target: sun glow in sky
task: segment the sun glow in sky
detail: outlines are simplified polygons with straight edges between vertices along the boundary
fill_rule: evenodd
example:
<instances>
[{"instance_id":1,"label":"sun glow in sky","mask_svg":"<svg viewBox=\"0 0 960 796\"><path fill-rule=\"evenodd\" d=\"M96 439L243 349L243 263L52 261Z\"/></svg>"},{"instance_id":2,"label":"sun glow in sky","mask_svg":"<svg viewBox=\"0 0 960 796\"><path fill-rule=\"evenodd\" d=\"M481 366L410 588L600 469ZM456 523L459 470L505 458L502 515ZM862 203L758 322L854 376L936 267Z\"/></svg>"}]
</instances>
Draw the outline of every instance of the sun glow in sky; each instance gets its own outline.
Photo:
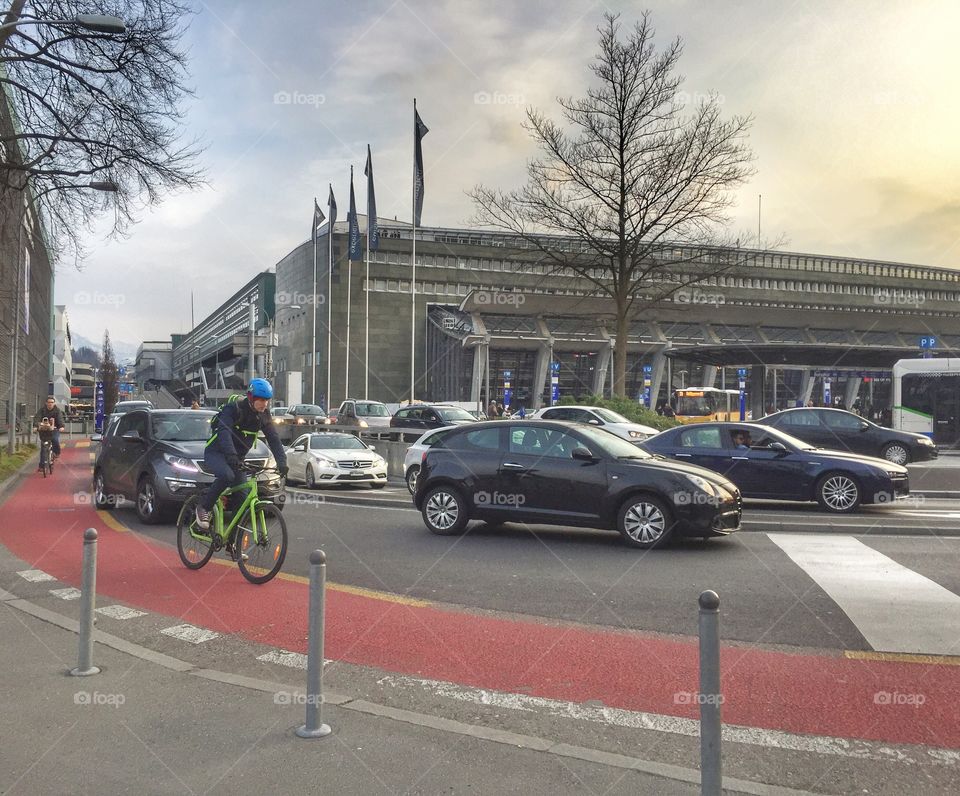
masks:
<instances>
[{"instance_id":1,"label":"sun glow in sky","mask_svg":"<svg viewBox=\"0 0 960 796\"><path fill-rule=\"evenodd\" d=\"M367 143L372 145L380 215L410 220L413 96L430 131L424 142L426 185L423 225L464 226L474 213L465 192L478 183L510 189L523 182L525 162L536 153L521 126L524 106L533 105L557 118L555 96L583 94L605 4L580 1L359 0L335 4L212 0L198 4L187 39L197 97L188 108L188 134L205 138L209 187L191 194L170 197L118 242L90 237L91 255L82 274L65 264L57 273L57 302L67 305L74 331L98 340L106 326L116 340L135 342L189 329L191 289L198 321L257 272L270 268L308 235L314 195L324 204L330 182L345 216L350 164L356 167L358 206L365 204L362 173ZM628 26L649 6L662 44L679 35L685 43L680 66L688 95L717 91L729 113L752 114L757 174L739 194L733 228L755 236L762 193L762 235L785 238L785 250L960 267L960 50L955 41L960 25L960 5L953 0L868 0L787 2L680 0L612 5ZM123 303L77 305L80 290L124 295Z\"/></svg>"}]
</instances>

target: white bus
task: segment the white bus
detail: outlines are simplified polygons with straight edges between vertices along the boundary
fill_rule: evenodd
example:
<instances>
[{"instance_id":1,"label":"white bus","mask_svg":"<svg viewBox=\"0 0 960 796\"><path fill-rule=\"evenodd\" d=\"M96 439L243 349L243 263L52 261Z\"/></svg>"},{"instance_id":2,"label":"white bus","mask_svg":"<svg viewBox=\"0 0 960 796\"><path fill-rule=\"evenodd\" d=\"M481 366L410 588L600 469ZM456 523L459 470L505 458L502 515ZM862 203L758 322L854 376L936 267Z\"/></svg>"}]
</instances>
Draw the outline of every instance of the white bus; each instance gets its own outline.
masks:
<instances>
[{"instance_id":1,"label":"white bus","mask_svg":"<svg viewBox=\"0 0 960 796\"><path fill-rule=\"evenodd\" d=\"M892 373L892 425L895 429L927 435L939 446L954 447L960 440L960 358L931 358L927 359L904 359L895 363Z\"/></svg>"}]
</instances>

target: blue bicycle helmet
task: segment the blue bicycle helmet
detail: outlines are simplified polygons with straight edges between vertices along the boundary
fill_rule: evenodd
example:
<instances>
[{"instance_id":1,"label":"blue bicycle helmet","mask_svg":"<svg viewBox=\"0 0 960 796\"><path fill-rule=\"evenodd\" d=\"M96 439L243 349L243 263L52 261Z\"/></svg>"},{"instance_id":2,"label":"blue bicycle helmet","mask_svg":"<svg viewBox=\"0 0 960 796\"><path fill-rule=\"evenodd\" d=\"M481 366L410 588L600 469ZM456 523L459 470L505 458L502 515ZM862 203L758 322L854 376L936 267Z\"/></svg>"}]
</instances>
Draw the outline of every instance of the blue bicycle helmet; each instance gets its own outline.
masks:
<instances>
[{"instance_id":1,"label":"blue bicycle helmet","mask_svg":"<svg viewBox=\"0 0 960 796\"><path fill-rule=\"evenodd\" d=\"M271 399L273 396L273 390L272 386L268 380L261 378L254 378L251 382L248 388L248 396L254 398Z\"/></svg>"}]
</instances>

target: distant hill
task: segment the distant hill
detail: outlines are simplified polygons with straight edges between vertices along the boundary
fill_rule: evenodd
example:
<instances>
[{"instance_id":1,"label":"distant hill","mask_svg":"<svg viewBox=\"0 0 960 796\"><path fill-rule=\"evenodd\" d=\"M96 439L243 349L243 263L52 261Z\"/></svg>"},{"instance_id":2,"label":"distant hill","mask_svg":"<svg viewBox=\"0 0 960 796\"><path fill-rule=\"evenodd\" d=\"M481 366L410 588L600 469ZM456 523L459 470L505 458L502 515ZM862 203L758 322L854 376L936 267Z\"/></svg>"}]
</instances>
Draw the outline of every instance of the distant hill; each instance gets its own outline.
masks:
<instances>
[{"instance_id":1,"label":"distant hill","mask_svg":"<svg viewBox=\"0 0 960 796\"><path fill-rule=\"evenodd\" d=\"M71 330L71 340L74 353L74 360L96 365L102 349L102 339L93 341ZM132 344L110 338L114 353L118 365L131 364L135 361L136 353L140 343ZM77 353L85 348L92 349L95 353L96 359L92 362L87 359L77 360Z\"/></svg>"}]
</instances>

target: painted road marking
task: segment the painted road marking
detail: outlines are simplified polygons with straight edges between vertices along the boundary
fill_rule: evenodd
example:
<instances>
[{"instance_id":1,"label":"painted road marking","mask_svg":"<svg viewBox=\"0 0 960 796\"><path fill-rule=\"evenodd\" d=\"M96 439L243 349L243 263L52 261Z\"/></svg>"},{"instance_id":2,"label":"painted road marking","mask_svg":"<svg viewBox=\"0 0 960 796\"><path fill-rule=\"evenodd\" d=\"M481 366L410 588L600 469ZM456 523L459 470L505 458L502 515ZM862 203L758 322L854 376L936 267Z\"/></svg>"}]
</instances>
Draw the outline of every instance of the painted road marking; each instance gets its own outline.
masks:
<instances>
[{"instance_id":1,"label":"painted road marking","mask_svg":"<svg viewBox=\"0 0 960 796\"><path fill-rule=\"evenodd\" d=\"M307 656L303 654L282 650L273 650L265 654L258 656L257 660L268 663L274 663L298 669L307 670ZM325 664L329 661L325 660Z\"/></svg>"},{"instance_id":2,"label":"painted road marking","mask_svg":"<svg viewBox=\"0 0 960 796\"><path fill-rule=\"evenodd\" d=\"M819 534L768 534L769 538L815 581L844 612L874 649L881 652L956 655L960 650L960 597L931 580L904 566L848 535L838 536Z\"/></svg>"},{"instance_id":3,"label":"painted road marking","mask_svg":"<svg viewBox=\"0 0 960 796\"><path fill-rule=\"evenodd\" d=\"M17 574L27 581L30 582L54 581L56 578L41 570L37 569L31 569L29 570L19 571Z\"/></svg>"},{"instance_id":4,"label":"painted road marking","mask_svg":"<svg viewBox=\"0 0 960 796\"><path fill-rule=\"evenodd\" d=\"M140 611L118 604L96 608L96 612L108 617L120 620L131 619L146 615L146 612Z\"/></svg>"},{"instance_id":5,"label":"painted road marking","mask_svg":"<svg viewBox=\"0 0 960 796\"><path fill-rule=\"evenodd\" d=\"M220 634L215 632L187 624L183 624L162 629L161 633L186 642L194 644L200 644L218 637Z\"/></svg>"},{"instance_id":6,"label":"painted road marking","mask_svg":"<svg viewBox=\"0 0 960 796\"><path fill-rule=\"evenodd\" d=\"M88 448L92 445L90 440L82 440L84 441L79 441L75 443L75 448Z\"/></svg>"},{"instance_id":7,"label":"painted road marking","mask_svg":"<svg viewBox=\"0 0 960 796\"><path fill-rule=\"evenodd\" d=\"M467 687L447 682L396 675L388 675L377 680L378 684L396 687L417 687L438 696L479 705L528 712L540 712L555 716L626 728L664 732L693 737L699 737L699 720L549 699L514 693L510 693ZM913 764L960 765L960 752L941 748L914 746L908 751L903 748L891 748L889 744L825 736L803 735L781 731L727 724L722 726L722 739L726 742L857 759Z\"/></svg>"},{"instance_id":8,"label":"painted road marking","mask_svg":"<svg viewBox=\"0 0 960 796\"><path fill-rule=\"evenodd\" d=\"M68 588L56 589L50 590L50 594L62 600L75 600L81 598L81 592L78 588L70 587Z\"/></svg>"},{"instance_id":9,"label":"painted road marking","mask_svg":"<svg viewBox=\"0 0 960 796\"><path fill-rule=\"evenodd\" d=\"M939 665L960 666L960 656L947 656L876 652L855 650L845 650L843 656L850 659L907 663L926 665Z\"/></svg>"},{"instance_id":10,"label":"painted road marking","mask_svg":"<svg viewBox=\"0 0 960 796\"><path fill-rule=\"evenodd\" d=\"M97 514L100 520L108 527L118 532L124 533L130 530L108 511L104 510L97 510Z\"/></svg>"}]
</instances>

